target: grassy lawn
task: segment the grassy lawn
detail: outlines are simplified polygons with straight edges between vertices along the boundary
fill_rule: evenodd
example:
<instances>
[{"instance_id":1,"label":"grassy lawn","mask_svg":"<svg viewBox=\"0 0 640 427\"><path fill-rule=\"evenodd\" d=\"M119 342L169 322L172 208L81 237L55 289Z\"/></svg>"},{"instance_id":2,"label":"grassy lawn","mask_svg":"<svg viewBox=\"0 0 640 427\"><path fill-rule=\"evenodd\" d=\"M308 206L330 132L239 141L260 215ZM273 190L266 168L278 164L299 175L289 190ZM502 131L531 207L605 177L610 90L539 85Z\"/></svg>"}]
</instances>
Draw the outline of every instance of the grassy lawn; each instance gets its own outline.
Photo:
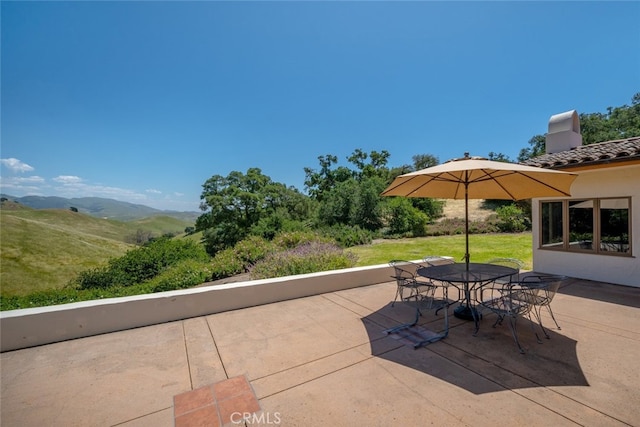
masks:
<instances>
[{"instance_id":1,"label":"grassy lawn","mask_svg":"<svg viewBox=\"0 0 640 427\"><path fill-rule=\"evenodd\" d=\"M393 240L380 240L368 245L351 248L347 249L358 256L358 266L384 264L394 259L411 260L418 260L428 255L452 256L457 262L462 262L465 251L465 239L464 235L431 237ZM532 234L528 233L504 234L478 234L469 236L469 249L471 262L485 262L493 258L502 257L519 259L525 263L525 269L532 269Z\"/></svg>"}]
</instances>

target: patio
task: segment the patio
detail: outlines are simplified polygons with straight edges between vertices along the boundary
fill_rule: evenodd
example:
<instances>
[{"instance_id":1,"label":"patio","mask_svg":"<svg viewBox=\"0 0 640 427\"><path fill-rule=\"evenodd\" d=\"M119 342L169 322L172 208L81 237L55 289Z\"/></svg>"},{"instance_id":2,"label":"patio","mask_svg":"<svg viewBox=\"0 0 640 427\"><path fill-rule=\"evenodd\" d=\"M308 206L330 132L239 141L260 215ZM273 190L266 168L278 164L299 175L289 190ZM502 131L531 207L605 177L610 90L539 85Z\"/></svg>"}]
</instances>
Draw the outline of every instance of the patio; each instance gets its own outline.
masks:
<instances>
[{"instance_id":1,"label":"patio","mask_svg":"<svg viewBox=\"0 0 640 427\"><path fill-rule=\"evenodd\" d=\"M243 425L241 413L248 413L247 425L320 426L456 425L574 425L607 426L640 425L640 372L635 365L640 351L640 289L581 280L572 280L561 289L551 306L563 330L551 329L551 339L539 345L525 321L519 325L520 340L528 353L520 355L506 324L493 329L491 315L482 320L479 335L472 337L473 324L450 316L451 330L447 339L415 350L381 331L412 318L411 309L403 304L390 305L395 292L395 282L355 288L156 325L1 353L1 425L6 426L117 426L226 425ZM431 311L420 320L427 327L440 324ZM204 416L209 416L207 424L198 424ZM260 407L253 406L255 396ZM547 325L553 325L547 314Z\"/></svg>"}]
</instances>

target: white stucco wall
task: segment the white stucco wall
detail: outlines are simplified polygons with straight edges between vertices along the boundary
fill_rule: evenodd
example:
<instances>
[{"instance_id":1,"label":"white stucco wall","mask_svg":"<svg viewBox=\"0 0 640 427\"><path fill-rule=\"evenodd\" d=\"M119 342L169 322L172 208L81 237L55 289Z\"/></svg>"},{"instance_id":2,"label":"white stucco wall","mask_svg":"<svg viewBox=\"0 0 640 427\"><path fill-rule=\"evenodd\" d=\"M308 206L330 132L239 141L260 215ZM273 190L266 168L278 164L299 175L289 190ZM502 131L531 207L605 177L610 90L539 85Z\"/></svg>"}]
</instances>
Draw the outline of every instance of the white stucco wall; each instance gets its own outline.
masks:
<instances>
[{"instance_id":1,"label":"white stucco wall","mask_svg":"<svg viewBox=\"0 0 640 427\"><path fill-rule=\"evenodd\" d=\"M393 269L386 264L275 278L235 283L142 295L80 302L61 305L6 311L0 312L0 352L13 350L167 322L319 294L392 281ZM395 289L390 288L390 300Z\"/></svg>"},{"instance_id":2,"label":"white stucco wall","mask_svg":"<svg viewBox=\"0 0 640 427\"><path fill-rule=\"evenodd\" d=\"M554 200L546 198L533 200L533 270L540 272L569 275L568 276L618 284L640 287L640 164L622 167L608 168L589 171L578 171L579 175L571 187L571 198L631 197L631 203L632 257L565 252L539 249L540 237L540 200Z\"/></svg>"}]
</instances>

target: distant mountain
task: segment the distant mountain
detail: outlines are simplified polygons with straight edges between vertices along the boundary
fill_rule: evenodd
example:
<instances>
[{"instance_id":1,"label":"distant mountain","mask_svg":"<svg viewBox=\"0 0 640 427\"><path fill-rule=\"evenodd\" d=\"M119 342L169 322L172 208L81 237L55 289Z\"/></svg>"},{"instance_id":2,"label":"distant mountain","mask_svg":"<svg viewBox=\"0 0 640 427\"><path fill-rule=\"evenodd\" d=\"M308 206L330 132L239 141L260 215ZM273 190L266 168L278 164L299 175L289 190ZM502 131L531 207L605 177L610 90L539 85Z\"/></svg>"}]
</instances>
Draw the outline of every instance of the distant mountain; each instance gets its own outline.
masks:
<instances>
[{"instance_id":1,"label":"distant mountain","mask_svg":"<svg viewBox=\"0 0 640 427\"><path fill-rule=\"evenodd\" d=\"M51 196L35 196L15 197L8 195L0 194L0 197L17 202L28 207L35 209L69 209L73 207L82 213L101 218L113 219L121 221L130 221L143 218L161 215L176 218L182 220L193 222L202 214L198 212L182 212L166 210L159 210L143 205L119 201L112 199L93 197L71 198L66 198Z\"/></svg>"}]
</instances>

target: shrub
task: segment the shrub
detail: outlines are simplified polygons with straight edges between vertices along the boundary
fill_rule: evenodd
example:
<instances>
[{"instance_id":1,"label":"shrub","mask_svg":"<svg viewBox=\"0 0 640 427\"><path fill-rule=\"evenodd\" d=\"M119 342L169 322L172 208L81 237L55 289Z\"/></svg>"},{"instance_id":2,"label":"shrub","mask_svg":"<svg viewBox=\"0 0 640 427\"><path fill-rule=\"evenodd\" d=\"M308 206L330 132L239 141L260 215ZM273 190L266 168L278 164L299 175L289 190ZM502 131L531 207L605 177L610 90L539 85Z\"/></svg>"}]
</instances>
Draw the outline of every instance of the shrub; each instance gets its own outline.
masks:
<instances>
[{"instance_id":1,"label":"shrub","mask_svg":"<svg viewBox=\"0 0 640 427\"><path fill-rule=\"evenodd\" d=\"M354 266L356 261L355 255L349 253L345 253L341 248L334 244L319 242L310 242L299 245L295 248L280 252L273 253L269 255L263 260L255 264L251 270L251 277L257 279L278 277L316 272L329 270L346 268Z\"/></svg>"},{"instance_id":2,"label":"shrub","mask_svg":"<svg viewBox=\"0 0 640 427\"><path fill-rule=\"evenodd\" d=\"M280 249L290 249L304 243L317 242L321 242L330 243L332 240L317 233L312 231L297 231L293 232L286 232L276 235L273 242L276 247Z\"/></svg>"},{"instance_id":3,"label":"shrub","mask_svg":"<svg viewBox=\"0 0 640 427\"><path fill-rule=\"evenodd\" d=\"M244 266L248 266L265 257L269 252L273 251L274 244L263 238L256 236L250 236L239 242L233 247L233 251L236 256Z\"/></svg>"},{"instance_id":4,"label":"shrub","mask_svg":"<svg viewBox=\"0 0 640 427\"><path fill-rule=\"evenodd\" d=\"M386 212L388 219L388 234L393 235L408 236L413 235L414 237L425 236L425 228L428 221L428 217L425 213L414 207L409 199L405 198L393 198L387 203Z\"/></svg>"},{"instance_id":5,"label":"shrub","mask_svg":"<svg viewBox=\"0 0 640 427\"><path fill-rule=\"evenodd\" d=\"M324 228L321 230L322 234L330 238L326 241L335 241L343 248L366 244L370 244L373 239L374 233L368 230L366 230L358 226L354 226L337 224L333 226Z\"/></svg>"},{"instance_id":6,"label":"shrub","mask_svg":"<svg viewBox=\"0 0 640 427\"><path fill-rule=\"evenodd\" d=\"M460 218L450 218L427 226L427 235L432 236L454 235L465 234L465 220ZM491 219L484 221L469 221L469 233L471 234L492 233L500 231L495 224L495 220Z\"/></svg>"},{"instance_id":7,"label":"shrub","mask_svg":"<svg viewBox=\"0 0 640 427\"><path fill-rule=\"evenodd\" d=\"M159 292L166 291L189 288L206 282L211 276L211 264L197 260L187 259L180 262L164 271L160 274L147 282L146 285L150 288L151 292Z\"/></svg>"},{"instance_id":8,"label":"shrub","mask_svg":"<svg viewBox=\"0 0 640 427\"><path fill-rule=\"evenodd\" d=\"M166 268L186 259L205 261L209 258L202 246L192 240L174 239L164 237L153 241L142 247L131 250L121 257L110 260L108 266L81 272L71 283L81 289L91 289L95 288L102 289L113 286L129 286L149 280L160 273Z\"/></svg>"},{"instance_id":9,"label":"shrub","mask_svg":"<svg viewBox=\"0 0 640 427\"><path fill-rule=\"evenodd\" d=\"M115 285L116 280L116 276L108 267L102 267L82 271L69 283L73 286L76 286L81 289L89 289L93 288L98 289L104 289Z\"/></svg>"},{"instance_id":10,"label":"shrub","mask_svg":"<svg viewBox=\"0 0 640 427\"><path fill-rule=\"evenodd\" d=\"M211 279L215 280L224 278L239 274L245 271L245 267L243 263L236 255L233 249L231 248L217 252L211 261Z\"/></svg>"},{"instance_id":11,"label":"shrub","mask_svg":"<svg viewBox=\"0 0 640 427\"><path fill-rule=\"evenodd\" d=\"M514 204L501 206L495 210L498 218L497 227L503 232L520 232L525 231L531 228L531 224L529 219L523 212L523 210Z\"/></svg>"}]
</instances>

